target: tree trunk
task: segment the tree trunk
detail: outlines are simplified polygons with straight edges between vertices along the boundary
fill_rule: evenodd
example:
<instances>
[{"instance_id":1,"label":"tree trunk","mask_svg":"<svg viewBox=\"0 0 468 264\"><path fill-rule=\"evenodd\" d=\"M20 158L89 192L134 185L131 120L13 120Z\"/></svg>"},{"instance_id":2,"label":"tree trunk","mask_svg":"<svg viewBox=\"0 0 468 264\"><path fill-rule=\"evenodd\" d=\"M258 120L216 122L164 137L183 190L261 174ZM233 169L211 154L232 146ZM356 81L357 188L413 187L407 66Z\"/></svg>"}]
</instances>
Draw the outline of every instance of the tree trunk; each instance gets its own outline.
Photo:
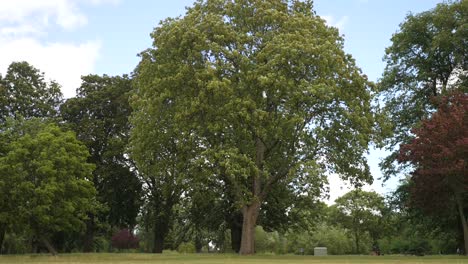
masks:
<instances>
[{"instance_id":1,"label":"tree trunk","mask_svg":"<svg viewBox=\"0 0 468 264\"><path fill-rule=\"evenodd\" d=\"M356 253L359 254L360 252L359 241L359 237L357 229L355 232L355 239L356 249Z\"/></svg>"},{"instance_id":2,"label":"tree trunk","mask_svg":"<svg viewBox=\"0 0 468 264\"><path fill-rule=\"evenodd\" d=\"M235 253L239 253L241 244L242 230L242 224L243 218L242 213L238 212L236 212L234 216L231 220L230 222L231 238L231 247L232 249Z\"/></svg>"},{"instance_id":3,"label":"tree trunk","mask_svg":"<svg viewBox=\"0 0 468 264\"><path fill-rule=\"evenodd\" d=\"M255 253L255 248L254 244L255 238L255 230L256 222L258 217L260 206L260 202L256 201L251 204L252 205L247 205L243 207L242 211L243 215L243 221L242 232L241 245L239 253L242 255L249 255Z\"/></svg>"},{"instance_id":4,"label":"tree trunk","mask_svg":"<svg viewBox=\"0 0 468 264\"><path fill-rule=\"evenodd\" d=\"M464 254L467 255L468 253L468 230L467 221L464 212L463 204L462 199L460 196L457 196L456 201L457 199L457 205L458 211L460 218L463 230L464 244Z\"/></svg>"},{"instance_id":5,"label":"tree trunk","mask_svg":"<svg viewBox=\"0 0 468 264\"><path fill-rule=\"evenodd\" d=\"M158 230L158 226L155 226L154 229L154 234L153 247L152 251L153 253L157 253L159 254L163 252L165 235L162 229ZM161 228L160 225L159 228Z\"/></svg>"},{"instance_id":6,"label":"tree trunk","mask_svg":"<svg viewBox=\"0 0 468 264\"><path fill-rule=\"evenodd\" d=\"M6 226L2 224L0 224L0 254L3 254L4 253L3 248L3 242L5 237L6 231Z\"/></svg>"},{"instance_id":7,"label":"tree trunk","mask_svg":"<svg viewBox=\"0 0 468 264\"><path fill-rule=\"evenodd\" d=\"M43 237L40 239L43 244L45 245L49 252L50 253L54 256L56 256L58 253L51 243L50 244L49 240Z\"/></svg>"},{"instance_id":8,"label":"tree trunk","mask_svg":"<svg viewBox=\"0 0 468 264\"><path fill-rule=\"evenodd\" d=\"M94 230L95 226L94 219L94 215L89 215L89 218L86 223L86 230L84 239L83 244L83 252L90 253L88 252L93 252L94 246Z\"/></svg>"},{"instance_id":9,"label":"tree trunk","mask_svg":"<svg viewBox=\"0 0 468 264\"><path fill-rule=\"evenodd\" d=\"M232 250L236 253L239 253L241 245L242 230L242 226L234 225L231 228L231 246Z\"/></svg>"},{"instance_id":10,"label":"tree trunk","mask_svg":"<svg viewBox=\"0 0 468 264\"><path fill-rule=\"evenodd\" d=\"M203 244L202 242L201 231L199 230L196 231L195 240L195 247L196 253L201 253L202 251Z\"/></svg>"}]
</instances>

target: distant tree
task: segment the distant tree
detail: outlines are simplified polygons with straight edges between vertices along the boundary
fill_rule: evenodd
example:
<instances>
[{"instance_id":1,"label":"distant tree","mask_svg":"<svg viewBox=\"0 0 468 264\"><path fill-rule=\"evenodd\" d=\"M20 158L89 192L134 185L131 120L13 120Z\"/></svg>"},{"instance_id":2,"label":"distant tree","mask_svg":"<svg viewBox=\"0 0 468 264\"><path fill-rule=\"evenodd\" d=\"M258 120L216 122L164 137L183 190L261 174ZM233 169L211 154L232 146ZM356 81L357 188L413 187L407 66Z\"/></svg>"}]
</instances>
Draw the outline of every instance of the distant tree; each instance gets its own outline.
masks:
<instances>
[{"instance_id":1,"label":"distant tree","mask_svg":"<svg viewBox=\"0 0 468 264\"><path fill-rule=\"evenodd\" d=\"M147 113L140 112L141 106L134 105L138 113L134 114L132 119L134 126L131 136L131 157L135 160L139 172L145 184L145 203L143 215L145 219L146 229L153 232L152 253L162 253L166 238L173 224L175 215L174 208L179 203L183 193L187 190L189 183L194 176L190 174L194 152L197 147L190 133L185 133L176 129L177 125L174 122L175 114L173 104L169 101L164 102L160 101L151 106L155 109L159 109L156 113L152 110ZM150 117L154 114L159 115L158 119Z\"/></svg>"},{"instance_id":2,"label":"distant tree","mask_svg":"<svg viewBox=\"0 0 468 264\"><path fill-rule=\"evenodd\" d=\"M41 120L32 119L24 122L17 121L0 133L2 137L9 133L13 134L12 141L7 145L5 154L0 157L0 212L0 225L19 230L29 230L34 239L41 241L53 255L57 253L50 241L51 234L58 231L81 230L88 213L94 210L95 202L95 190L91 180L94 165L87 163L88 152L85 146L77 140L74 133L65 131L53 124L43 124Z\"/></svg>"},{"instance_id":3,"label":"distant tree","mask_svg":"<svg viewBox=\"0 0 468 264\"><path fill-rule=\"evenodd\" d=\"M336 29L329 27L313 12L311 1L214 1L196 1L183 18L165 20L152 32L153 48L141 53L142 59L136 70L136 83L132 106L135 110L133 116L135 152L139 152L135 159L148 175L159 173L155 181L166 189L191 177L183 166L189 161L206 170L211 171L210 175L229 187L235 199L234 205L242 212L243 222L240 254L253 254L255 229L262 205L276 184L287 185L296 179L306 192L308 187L322 185L324 168L337 173L345 179L350 179L354 182L372 181L364 155L374 135L375 115L370 103L372 99L372 87L350 56L343 51L343 40ZM162 199L159 204L167 204Z\"/></svg>"},{"instance_id":4,"label":"distant tree","mask_svg":"<svg viewBox=\"0 0 468 264\"><path fill-rule=\"evenodd\" d=\"M456 93L440 99L438 111L428 119L422 121L421 125L411 130L415 137L410 143L402 145L398 161L412 164L414 170L411 175L411 199L428 212L433 212L442 208L450 208L453 203L458 212L463 230L465 245L465 252L468 252L468 229L466 215L466 206L468 183L467 165L468 161L468 95L464 93Z\"/></svg>"},{"instance_id":5,"label":"distant tree","mask_svg":"<svg viewBox=\"0 0 468 264\"><path fill-rule=\"evenodd\" d=\"M468 35L468 1L448 1L437 5L434 9L417 14L409 14L401 25L399 31L391 37L392 45L386 49L385 60L387 64L379 84L385 104L385 108L393 124L394 136L388 139L387 145L392 154L381 163L386 179L399 171L396 161L398 154L398 146L409 142L412 138L411 129L419 123L422 119L427 118L435 111L437 107L433 98L443 96L453 90L461 90L467 92L468 70L468 47L467 43Z\"/></svg>"},{"instance_id":6,"label":"distant tree","mask_svg":"<svg viewBox=\"0 0 468 264\"><path fill-rule=\"evenodd\" d=\"M460 218L457 213L456 206L449 204L443 208L436 208L440 206L431 206L430 214L428 214L427 208L423 208L416 202L412 196L411 191L413 183L409 176L388 196L387 200L392 210L390 217L391 228L386 233L386 235L378 242L383 253L394 254L409 253L418 254L455 254L457 248L463 248L463 235L462 228L460 224ZM426 251L427 248L421 246L428 243L431 245L430 251Z\"/></svg>"},{"instance_id":7,"label":"distant tree","mask_svg":"<svg viewBox=\"0 0 468 264\"><path fill-rule=\"evenodd\" d=\"M336 221L344 227L350 229L353 235L356 249L356 253L361 253L362 249L360 246L360 241L365 234L368 233L375 244L380 237L385 229L384 223L382 222L383 216L383 212L385 209L384 199L378 194L374 192L369 192L358 189L351 191L340 197L335 200L335 206L338 212Z\"/></svg>"},{"instance_id":8,"label":"distant tree","mask_svg":"<svg viewBox=\"0 0 468 264\"><path fill-rule=\"evenodd\" d=\"M68 99L60 108L62 117L77 134L78 139L82 141L88 147L90 154L88 161L96 165L93 175L92 181L97 191L97 199L108 209L96 216L90 215L85 241L84 251L92 251L94 233L97 229L97 218L115 228L122 229L126 228L131 229L136 225L136 218L141 206L142 193L142 184L137 174L132 160L130 160L126 149L129 138L130 125L128 120L131 110L128 100L131 87L131 79L127 76L118 76L112 77L108 76L89 75L82 77L82 84L77 90L77 97Z\"/></svg>"},{"instance_id":9,"label":"distant tree","mask_svg":"<svg viewBox=\"0 0 468 264\"><path fill-rule=\"evenodd\" d=\"M40 117L55 117L58 112L58 108L62 100L62 96L59 84L53 81L47 82L43 73L26 62L12 62L8 68L5 77L0 77L0 125L4 122L7 117L16 117L21 116L25 118Z\"/></svg>"}]
</instances>

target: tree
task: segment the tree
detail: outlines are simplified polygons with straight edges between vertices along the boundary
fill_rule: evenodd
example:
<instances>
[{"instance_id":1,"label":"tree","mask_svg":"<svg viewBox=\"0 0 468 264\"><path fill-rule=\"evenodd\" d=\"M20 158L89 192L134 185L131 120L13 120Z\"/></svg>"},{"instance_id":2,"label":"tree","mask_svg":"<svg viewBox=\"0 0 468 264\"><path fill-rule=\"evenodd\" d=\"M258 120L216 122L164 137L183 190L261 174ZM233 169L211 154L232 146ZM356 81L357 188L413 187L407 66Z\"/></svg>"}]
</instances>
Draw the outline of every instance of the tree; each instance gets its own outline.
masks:
<instances>
[{"instance_id":1,"label":"tree","mask_svg":"<svg viewBox=\"0 0 468 264\"><path fill-rule=\"evenodd\" d=\"M168 101L164 102L154 102L154 105L147 105L148 101L144 99L137 104L142 103L154 109L157 113L141 111L141 105L134 104L135 112L131 118L134 126L131 136L131 156L135 161L139 172L145 184L146 192L143 216L147 231L152 230L153 234L152 253L162 253L166 237L171 229L174 218L174 208L180 201L182 195L187 189L191 177L189 173L193 158L192 154L196 148L190 135L175 129L175 124L173 123L174 111L172 103ZM152 118L155 113L160 116Z\"/></svg>"},{"instance_id":2,"label":"tree","mask_svg":"<svg viewBox=\"0 0 468 264\"><path fill-rule=\"evenodd\" d=\"M107 76L89 75L82 77L82 84L77 90L77 96L66 101L60 108L62 117L77 134L78 138L88 147L90 154L88 161L96 165L93 175L92 181L97 191L97 197L99 202L106 206L108 210L101 212L98 216L90 215L85 242L85 251L92 251L94 234L97 229L96 225L97 217L112 227L119 229L133 229L136 224L136 218L141 206L142 184L133 165L133 161L128 158L127 147L129 137L130 125L128 120L131 110L128 100L131 87L131 80L127 75L111 77Z\"/></svg>"},{"instance_id":3,"label":"tree","mask_svg":"<svg viewBox=\"0 0 468 264\"><path fill-rule=\"evenodd\" d=\"M405 254L409 253L416 254L455 254L457 248L463 248L463 234L458 214L456 208L450 205L444 209L431 206L431 214L427 214L427 209L422 207L415 202L411 194L413 183L409 176L406 180L402 181L395 191L388 195L389 205L392 209L391 220L391 228L384 238L379 241L379 246L383 253L394 254ZM428 251L427 245L431 247Z\"/></svg>"},{"instance_id":4,"label":"tree","mask_svg":"<svg viewBox=\"0 0 468 264\"><path fill-rule=\"evenodd\" d=\"M53 117L57 115L58 107L62 100L62 96L59 84L53 81L47 82L44 79L44 74L26 62L14 62L9 65L6 75L3 79L0 75L0 124L4 123L7 117L14 117L21 116L26 118L37 117Z\"/></svg>"},{"instance_id":5,"label":"tree","mask_svg":"<svg viewBox=\"0 0 468 264\"><path fill-rule=\"evenodd\" d=\"M6 121L11 118L18 119L24 118L28 119L36 117L41 118L50 118L56 116L58 107L62 99L62 95L60 91L60 87L55 81L46 82L44 79L44 74L26 62L14 62L9 65L4 79L0 74L0 133L6 132L9 136L3 135L0 139L0 158L5 156L9 145L16 136L7 131L13 120ZM0 223L0 254L2 251L2 243L8 227L6 223ZM12 204L5 206L15 206Z\"/></svg>"},{"instance_id":6,"label":"tree","mask_svg":"<svg viewBox=\"0 0 468 264\"><path fill-rule=\"evenodd\" d=\"M339 212L337 219L344 227L349 229L353 233L356 250L356 253L361 253L360 240L365 234L367 232L370 236L375 244L382 234L385 229L383 222L382 224L383 213L385 206L383 197L374 192L368 192L358 189L356 189L349 192L335 200L335 206Z\"/></svg>"},{"instance_id":7,"label":"tree","mask_svg":"<svg viewBox=\"0 0 468 264\"><path fill-rule=\"evenodd\" d=\"M465 252L468 252L468 228L465 213L466 209L467 189L468 180L466 171L468 162L468 95L464 93L455 93L441 99L439 109L428 119L423 120L420 126L413 129L415 137L410 143L402 145L398 161L412 164L414 168L411 179L412 184L411 195L416 203L428 212L435 211L441 208L449 208L451 204L455 204L463 230L465 245Z\"/></svg>"},{"instance_id":8,"label":"tree","mask_svg":"<svg viewBox=\"0 0 468 264\"><path fill-rule=\"evenodd\" d=\"M21 135L9 143L5 156L0 157L0 186L1 204L0 223L13 229L22 230L29 229L34 238L42 242L52 254L56 254L56 250L50 242L50 235L55 231L80 230L84 225L86 214L94 209L95 204L94 200L95 190L90 180L92 175L93 165L86 162L88 155L87 149L76 138L72 132L63 131L55 124L42 124L40 120L33 119L24 123L18 122L13 126L2 132L2 136L11 132Z\"/></svg>"},{"instance_id":9,"label":"tree","mask_svg":"<svg viewBox=\"0 0 468 264\"><path fill-rule=\"evenodd\" d=\"M432 98L443 96L453 90L462 90L467 92L468 62L468 47L467 43L468 35L468 1L449 1L437 5L434 9L418 14L409 14L400 26L400 30L391 37L392 45L386 49L385 61L387 65L379 85L385 102L385 108L393 124L393 130L394 136L387 140L387 147L393 153L381 163L386 179L400 170L395 162L398 155L398 145L408 143L412 137L410 130L423 119L428 118L437 107Z\"/></svg>"},{"instance_id":10,"label":"tree","mask_svg":"<svg viewBox=\"0 0 468 264\"><path fill-rule=\"evenodd\" d=\"M230 188L235 198L235 205L242 212L243 220L240 254L254 254L254 230L261 207L276 184L289 184L296 179L303 190L322 185L323 170L338 173L343 179L350 179L355 183L362 180L371 181L369 170L363 155L373 137L375 117L370 102L372 98L371 85L356 66L351 56L344 53L342 39L335 28L327 27L324 21L313 12L311 1L208 1L197 1L183 18L165 20L152 32L153 48L145 51L136 71L136 85L133 103L134 113L135 143L145 146L144 155L137 159L142 167L153 162L145 159L167 150L153 143L163 137L177 144L191 145L192 157L183 161L195 163ZM167 156L166 163L177 164L178 160ZM172 155L181 154L182 149L172 149Z\"/></svg>"}]
</instances>

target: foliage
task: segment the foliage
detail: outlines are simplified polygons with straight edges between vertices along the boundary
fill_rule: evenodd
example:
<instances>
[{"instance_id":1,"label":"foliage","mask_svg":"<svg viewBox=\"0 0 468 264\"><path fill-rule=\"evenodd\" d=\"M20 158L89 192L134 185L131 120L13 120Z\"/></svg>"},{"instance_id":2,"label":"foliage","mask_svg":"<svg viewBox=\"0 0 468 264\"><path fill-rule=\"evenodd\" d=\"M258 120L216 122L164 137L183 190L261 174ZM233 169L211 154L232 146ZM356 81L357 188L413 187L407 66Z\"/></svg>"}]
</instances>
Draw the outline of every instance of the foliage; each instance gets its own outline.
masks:
<instances>
[{"instance_id":1,"label":"foliage","mask_svg":"<svg viewBox=\"0 0 468 264\"><path fill-rule=\"evenodd\" d=\"M120 250L125 249L135 249L139 247L139 241L137 237L128 229L122 229L117 232L112 236L111 241L112 247L116 248Z\"/></svg>"},{"instance_id":2,"label":"foliage","mask_svg":"<svg viewBox=\"0 0 468 264\"><path fill-rule=\"evenodd\" d=\"M336 216L337 221L344 227L348 229L352 232L355 242L355 253L368 252L371 248L361 248L360 240L366 237L366 232L375 243L381 236L385 229L383 215L385 207L384 200L380 195L374 192L368 192L358 189L356 189L349 192L335 200Z\"/></svg>"},{"instance_id":3,"label":"foliage","mask_svg":"<svg viewBox=\"0 0 468 264\"><path fill-rule=\"evenodd\" d=\"M389 150L394 152L380 164L385 172L387 178L399 171L394 162L398 153L398 145L402 143L408 143L411 137L411 129L418 124L420 120L428 117L437 108L432 98L444 95L453 90L467 91L467 74L468 62L467 58L468 50L466 43L468 36L468 3L464 1L452 1L439 4L434 9L418 14L409 14L400 26L400 30L392 36L392 45L386 49L385 61L387 65L380 83L380 87L385 104L385 108L394 126L394 136L387 141Z\"/></svg>"},{"instance_id":4,"label":"foliage","mask_svg":"<svg viewBox=\"0 0 468 264\"><path fill-rule=\"evenodd\" d=\"M353 244L350 233L345 229L341 228L337 226L331 226L324 224L320 224L312 234L313 241L315 241L315 246L322 247L327 247L328 254L335 255L339 255L348 254L353 252Z\"/></svg>"},{"instance_id":5,"label":"foliage","mask_svg":"<svg viewBox=\"0 0 468 264\"><path fill-rule=\"evenodd\" d=\"M282 245L280 245L279 236L278 232L266 232L263 228L262 226L257 226L255 229L255 238L256 252L259 253L279 253Z\"/></svg>"},{"instance_id":6,"label":"foliage","mask_svg":"<svg viewBox=\"0 0 468 264\"><path fill-rule=\"evenodd\" d=\"M4 123L7 117L16 118L19 116L26 118L39 117L53 117L57 115L57 110L62 100L62 95L60 91L60 85L54 81L46 82L43 73L26 62L14 62L9 65L5 77L0 76L0 124Z\"/></svg>"},{"instance_id":7,"label":"foliage","mask_svg":"<svg viewBox=\"0 0 468 264\"><path fill-rule=\"evenodd\" d=\"M109 208L104 218L110 225L119 228L133 228L136 224L136 219L141 203L141 183L133 166L132 161L128 159L126 148L128 142L130 126L128 120L131 111L128 100L131 87L131 80L125 75L112 77L108 76L89 75L82 77L82 84L77 90L77 96L66 101L60 108L62 117L77 134L78 139L82 141L88 148L90 153L89 162L96 165L92 180L98 192L98 200Z\"/></svg>"},{"instance_id":8,"label":"foliage","mask_svg":"<svg viewBox=\"0 0 468 264\"><path fill-rule=\"evenodd\" d=\"M168 167L177 167L176 176L181 174L179 159L189 151L182 147L189 146L194 156L183 161L198 162L198 167L211 171L210 175L232 188L237 208L243 208L244 219L253 219L242 232L247 238L243 253L253 253L253 230L260 206L276 184L295 184L297 188L312 195L323 190L323 172L325 168L355 182L372 180L363 154L373 137L375 117L370 102L372 98L371 85L361 73L352 58L343 52L343 40L336 29L327 27L324 21L313 13L311 1L271 1L198 1L182 18L165 20L152 32L154 46L141 54L142 59L136 70L136 87L132 102L135 111L133 117L134 130L133 135L135 158L142 168L152 166L153 170L143 169L144 172L168 171ZM176 178L167 178L165 182L180 182Z\"/></svg>"},{"instance_id":9,"label":"foliage","mask_svg":"<svg viewBox=\"0 0 468 264\"><path fill-rule=\"evenodd\" d=\"M468 163L467 157L468 141L468 94L455 93L447 97L442 98L438 111L429 119L423 120L420 126L414 129L415 138L409 143L402 146L400 152L399 161L411 163L414 167L412 174L410 188L410 201L423 209L426 213L435 214L442 212L448 212L457 210L461 221L461 225L463 229L465 245L465 252L468 252L468 227L465 212L466 208L467 186L466 167Z\"/></svg>"},{"instance_id":10,"label":"foliage","mask_svg":"<svg viewBox=\"0 0 468 264\"><path fill-rule=\"evenodd\" d=\"M297 254L314 255L314 247L327 247L328 254L332 255L349 254L353 252L353 240L349 231L339 226L330 225L322 222L317 224L312 230L297 230L293 232L289 231L285 236L288 244L288 252L291 253Z\"/></svg>"},{"instance_id":11,"label":"foliage","mask_svg":"<svg viewBox=\"0 0 468 264\"><path fill-rule=\"evenodd\" d=\"M420 126L412 130L416 137L408 144L403 145L400 150L399 161L412 163L415 169L412 174L411 180L413 184L411 187L413 201L419 201L419 205L430 210L436 208L447 207L447 203L451 202L451 196L457 195L466 196L467 179L466 175L468 140L468 95L458 93L451 96L442 98L438 111L432 115L432 117L423 121Z\"/></svg>"},{"instance_id":12,"label":"foliage","mask_svg":"<svg viewBox=\"0 0 468 264\"><path fill-rule=\"evenodd\" d=\"M82 229L86 214L93 211L95 203L94 198L95 190L90 181L93 165L85 162L89 155L85 146L80 143L72 132L62 130L56 125L47 123L42 124L37 120L33 119L29 121L21 121L13 122L11 126L2 132L2 136L11 133L20 136L11 141L4 156L0 156L0 186L1 204L0 223L5 224L14 230L30 230L33 236L47 244L50 234L59 231L74 231Z\"/></svg>"},{"instance_id":13,"label":"foliage","mask_svg":"<svg viewBox=\"0 0 468 264\"><path fill-rule=\"evenodd\" d=\"M188 242L182 242L177 249L177 252L182 253L196 253L196 251L194 243Z\"/></svg>"}]
</instances>

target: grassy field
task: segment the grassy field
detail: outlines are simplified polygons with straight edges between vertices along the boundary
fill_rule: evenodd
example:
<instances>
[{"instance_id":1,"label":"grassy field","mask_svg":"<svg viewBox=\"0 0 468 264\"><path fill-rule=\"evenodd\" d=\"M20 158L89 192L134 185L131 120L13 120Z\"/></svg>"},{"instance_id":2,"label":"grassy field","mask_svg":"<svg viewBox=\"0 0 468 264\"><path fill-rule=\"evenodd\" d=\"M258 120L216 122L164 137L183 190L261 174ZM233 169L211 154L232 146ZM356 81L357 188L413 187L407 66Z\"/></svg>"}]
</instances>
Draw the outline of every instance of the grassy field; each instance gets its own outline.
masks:
<instances>
[{"instance_id":1,"label":"grassy field","mask_svg":"<svg viewBox=\"0 0 468 264\"><path fill-rule=\"evenodd\" d=\"M442 264L449 263L468 263L468 257L456 256L428 256L420 257L398 256L382 256L378 257L368 256L329 256L325 257L303 256L276 256L262 255L243 257L237 255L221 254L189 254L185 255L167 254L160 255L150 254L65 254L54 257L45 255L30 255L0 256L0 263L32 263L43 264L47 263L62 264L80 263L85 264L96 264L109 263L128 264L132 263L141 264L157 263L164 264L212 264L216 263L243 264L257 263L288 264L322 263L329 264L347 263L351 264L356 263L380 263L385 264L396 263L400 264L405 263L438 263Z\"/></svg>"}]
</instances>

